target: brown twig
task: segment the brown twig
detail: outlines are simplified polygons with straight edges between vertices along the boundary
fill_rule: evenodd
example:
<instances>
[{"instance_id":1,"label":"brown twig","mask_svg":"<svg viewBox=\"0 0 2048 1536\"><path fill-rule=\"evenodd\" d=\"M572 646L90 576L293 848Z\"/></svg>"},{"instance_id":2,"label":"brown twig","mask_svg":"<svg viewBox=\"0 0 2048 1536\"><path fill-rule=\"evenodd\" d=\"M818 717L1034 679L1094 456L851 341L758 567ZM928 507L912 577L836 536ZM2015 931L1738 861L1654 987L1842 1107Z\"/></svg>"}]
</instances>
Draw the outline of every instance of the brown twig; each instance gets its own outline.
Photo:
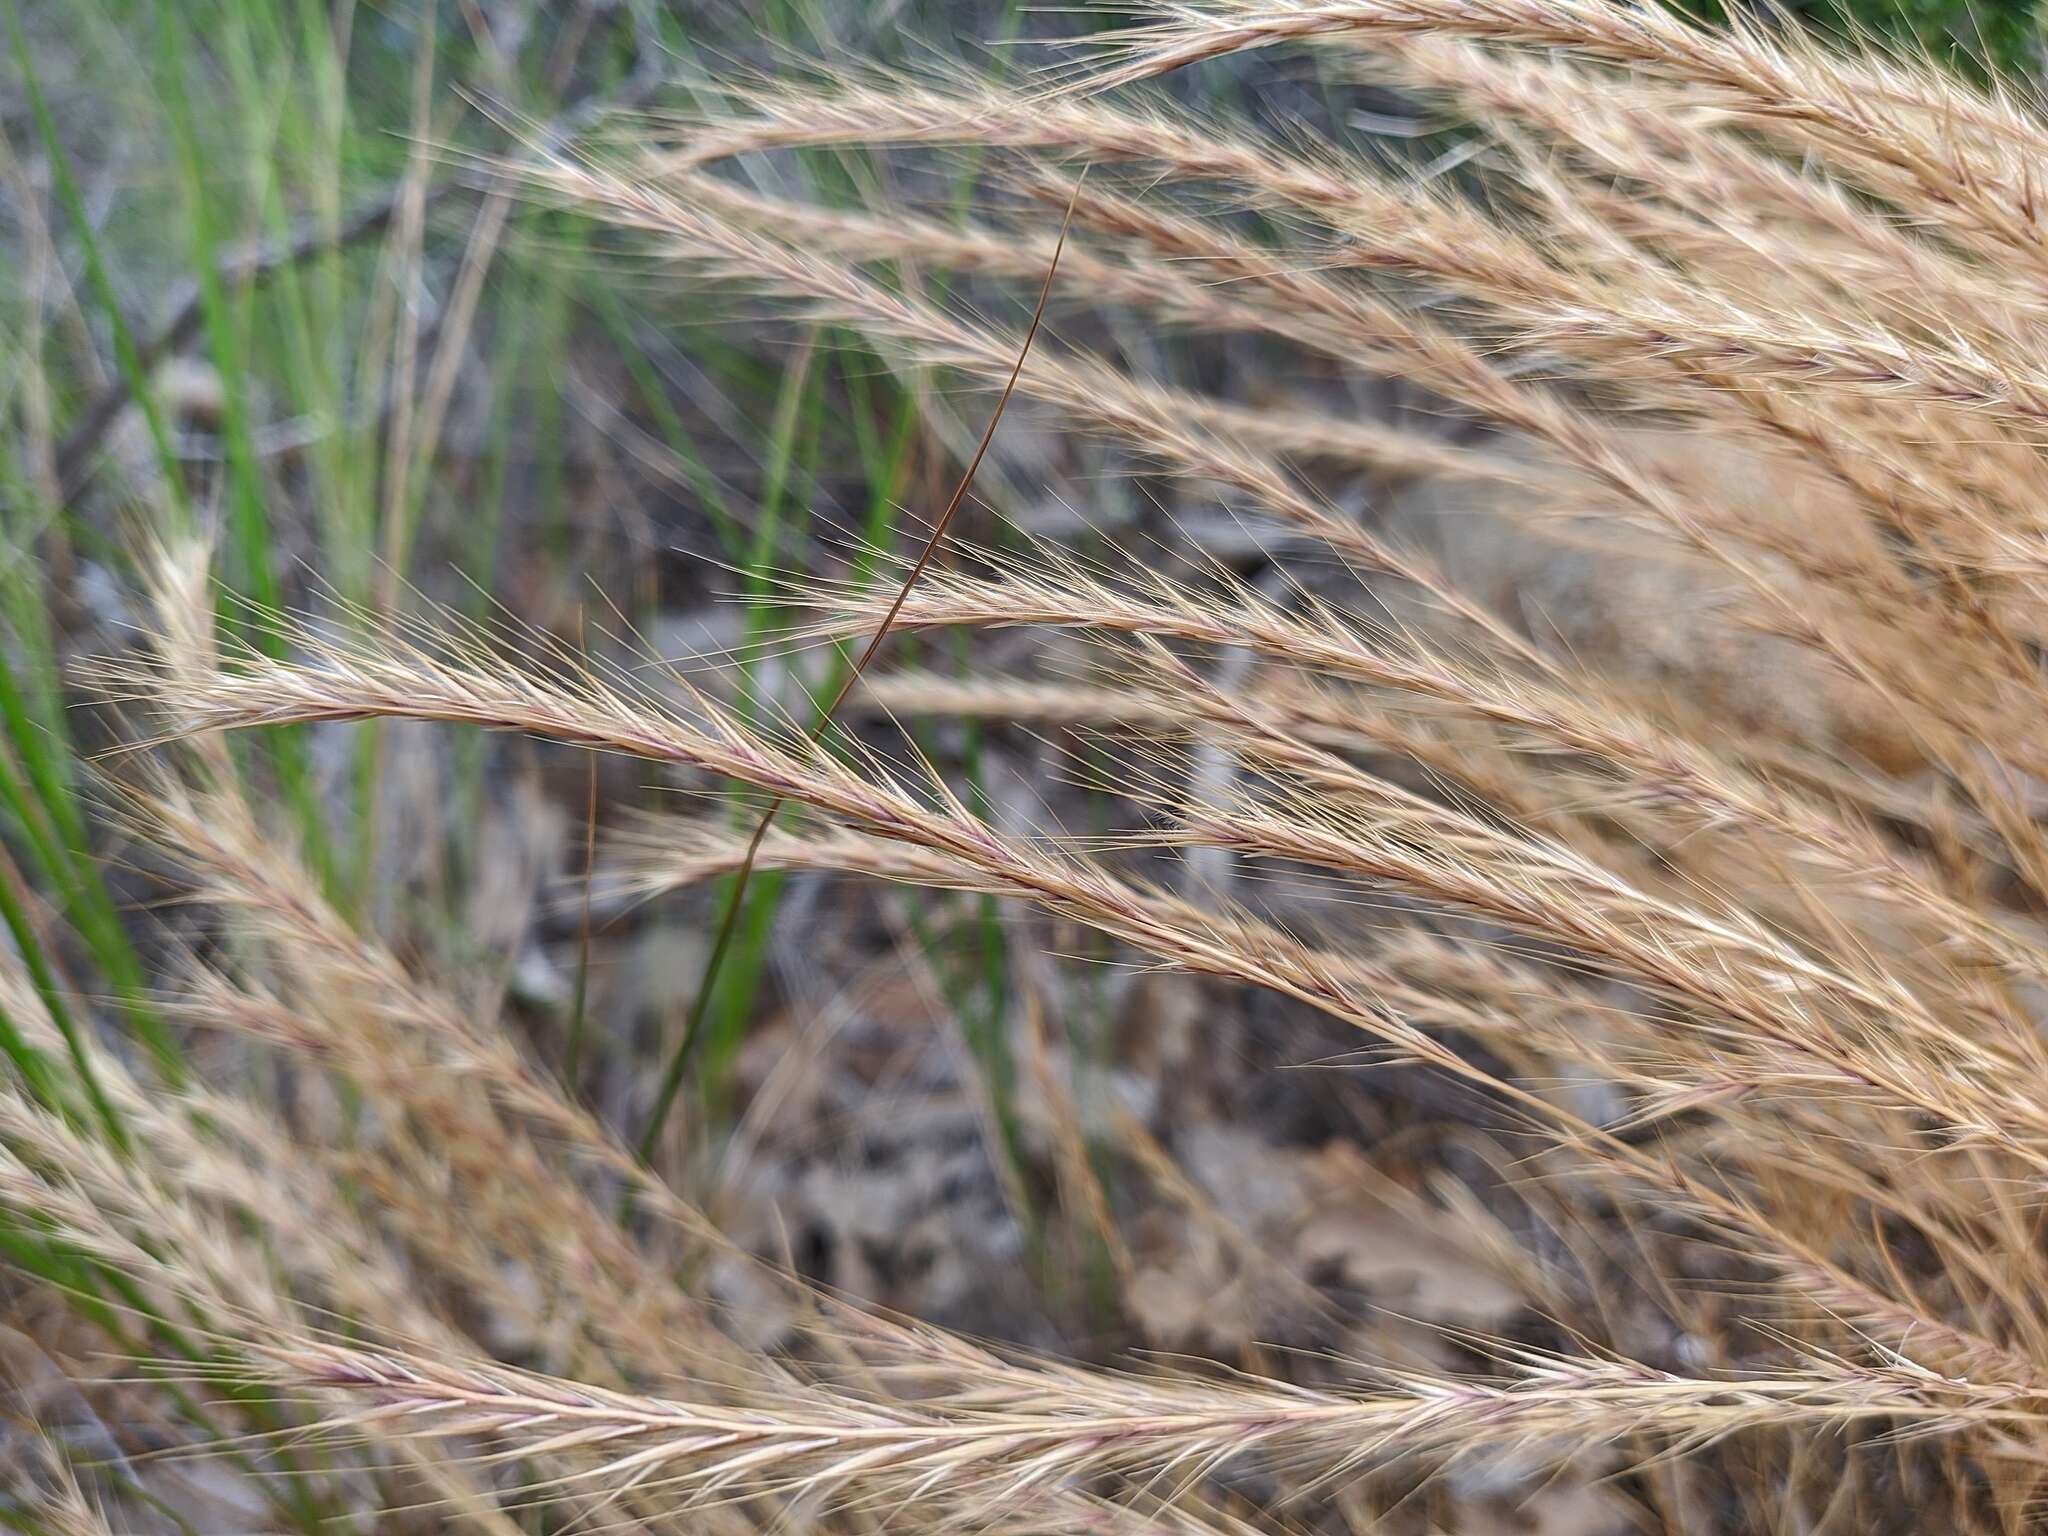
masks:
<instances>
[{"instance_id":1,"label":"brown twig","mask_svg":"<svg viewBox=\"0 0 2048 1536\"><path fill-rule=\"evenodd\" d=\"M322 252L344 250L382 233L407 197L404 181L393 184L332 228L318 217L300 221L280 240L241 249L222 258L215 269L225 288L256 286ZM88 403L56 451L54 465L60 505L68 506L84 488L92 460L131 396L125 375L112 378ZM203 289L197 281L186 282L167 322L138 344L139 371L145 378L161 360L186 346L197 335L204 318ZM652 93L653 74L636 75L620 93L582 101L536 132L535 145L551 147L616 107L630 105ZM458 178L429 183L422 193L422 212L466 187Z\"/></svg>"},{"instance_id":2,"label":"brown twig","mask_svg":"<svg viewBox=\"0 0 2048 1536\"><path fill-rule=\"evenodd\" d=\"M400 190L395 187L364 206L337 227L329 228L322 223L301 224L287 239L231 254L220 262L217 271L227 287L258 285L281 271L324 251L345 249L378 234L388 225L400 201ZM55 468L60 501L68 506L84 488L92 459L131 396L125 376L115 376L89 402L56 451ZM138 346L142 374L147 375L162 359L187 345L197 334L205 312L200 284L188 282L169 320ZM459 188L451 181L428 188L428 201L437 201Z\"/></svg>"}]
</instances>

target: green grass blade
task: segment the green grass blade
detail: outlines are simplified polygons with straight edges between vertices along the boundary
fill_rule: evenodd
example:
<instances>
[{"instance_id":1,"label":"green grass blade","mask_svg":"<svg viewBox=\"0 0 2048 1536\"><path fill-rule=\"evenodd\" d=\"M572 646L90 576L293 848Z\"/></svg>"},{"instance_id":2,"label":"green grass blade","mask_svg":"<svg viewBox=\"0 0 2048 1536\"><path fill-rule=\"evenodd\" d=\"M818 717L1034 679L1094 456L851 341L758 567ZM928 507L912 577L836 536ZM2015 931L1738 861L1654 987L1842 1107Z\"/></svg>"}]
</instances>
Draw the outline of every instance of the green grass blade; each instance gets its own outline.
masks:
<instances>
[{"instance_id":1,"label":"green grass blade","mask_svg":"<svg viewBox=\"0 0 2048 1536\"><path fill-rule=\"evenodd\" d=\"M247 360L218 267L221 245L216 237L205 173L206 157L199 140L189 97L183 24L161 0L157 6L161 95L169 111L188 206L193 265L200 292L204 328L222 386L229 517L237 579L259 610L258 623L247 625L232 611L225 615L230 631L242 630L267 654L282 657L285 648L272 618L283 611L266 507L250 423ZM302 839L306 858L323 885L332 891L335 869L306 754L303 732L282 733L275 742L273 762Z\"/></svg>"},{"instance_id":2,"label":"green grass blade","mask_svg":"<svg viewBox=\"0 0 2048 1536\"><path fill-rule=\"evenodd\" d=\"M65 1045L77 1080L114 1146L126 1153L130 1145L124 1121L103 1090L79 1024L68 1006L26 910L11 869L0 869L0 921L7 928L35 989ZM26 1043L11 1020L0 1018L0 1046L43 1100L70 1113L70 1107L57 1094L55 1083L46 1069L47 1060Z\"/></svg>"},{"instance_id":3,"label":"green grass blade","mask_svg":"<svg viewBox=\"0 0 2048 1536\"><path fill-rule=\"evenodd\" d=\"M94 302L105 316L114 345L117 366L130 396L143 415L176 521L185 529L192 527L192 516L168 427L155 395L139 348L123 314L89 216L40 83L40 76L29 50L15 0L2 0L11 44L27 92L31 114L50 166L53 183L70 227L78 241Z\"/></svg>"}]
</instances>

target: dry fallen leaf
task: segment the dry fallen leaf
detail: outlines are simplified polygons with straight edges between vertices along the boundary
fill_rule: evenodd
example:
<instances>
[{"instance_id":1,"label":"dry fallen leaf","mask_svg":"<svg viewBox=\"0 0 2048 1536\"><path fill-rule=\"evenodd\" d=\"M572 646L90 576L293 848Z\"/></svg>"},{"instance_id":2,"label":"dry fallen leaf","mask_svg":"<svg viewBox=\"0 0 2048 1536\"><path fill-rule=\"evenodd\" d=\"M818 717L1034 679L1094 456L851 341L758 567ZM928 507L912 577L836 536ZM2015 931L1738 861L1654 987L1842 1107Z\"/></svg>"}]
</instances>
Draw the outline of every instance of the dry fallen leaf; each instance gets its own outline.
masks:
<instances>
[{"instance_id":1,"label":"dry fallen leaf","mask_svg":"<svg viewBox=\"0 0 2048 1536\"><path fill-rule=\"evenodd\" d=\"M1446 1528L1446 1536L1624 1536L1640 1529L1627 1504L1618 1494L1598 1485L1552 1481L1524 1499L1498 1498L1461 1505L1454 1523Z\"/></svg>"}]
</instances>

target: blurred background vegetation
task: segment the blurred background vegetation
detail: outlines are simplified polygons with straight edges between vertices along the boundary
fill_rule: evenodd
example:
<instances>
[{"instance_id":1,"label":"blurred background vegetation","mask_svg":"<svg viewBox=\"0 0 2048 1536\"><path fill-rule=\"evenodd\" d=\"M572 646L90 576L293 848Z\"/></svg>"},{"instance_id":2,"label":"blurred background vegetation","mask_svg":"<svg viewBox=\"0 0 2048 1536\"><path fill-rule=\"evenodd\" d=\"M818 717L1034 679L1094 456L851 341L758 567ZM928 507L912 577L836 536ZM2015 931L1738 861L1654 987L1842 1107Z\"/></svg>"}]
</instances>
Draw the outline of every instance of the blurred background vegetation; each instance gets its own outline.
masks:
<instances>
[{"instance_id":1,"label":"blurred background vegetation","mask_svg":"<svg viewBox=\"0 0 2048 1536\"><path fill-rule=\"evenodd\" d=\"M2029 74L2039 66L2041 36L2037 0L1793 0L1783 9L1803 24L1821 31L1875 38L1899 46L1919 48L1982 79L1989 71ZM1724 17L1729 9L1712 0L1699 9L1699 14Z\"/></svg>"}]
</instances>

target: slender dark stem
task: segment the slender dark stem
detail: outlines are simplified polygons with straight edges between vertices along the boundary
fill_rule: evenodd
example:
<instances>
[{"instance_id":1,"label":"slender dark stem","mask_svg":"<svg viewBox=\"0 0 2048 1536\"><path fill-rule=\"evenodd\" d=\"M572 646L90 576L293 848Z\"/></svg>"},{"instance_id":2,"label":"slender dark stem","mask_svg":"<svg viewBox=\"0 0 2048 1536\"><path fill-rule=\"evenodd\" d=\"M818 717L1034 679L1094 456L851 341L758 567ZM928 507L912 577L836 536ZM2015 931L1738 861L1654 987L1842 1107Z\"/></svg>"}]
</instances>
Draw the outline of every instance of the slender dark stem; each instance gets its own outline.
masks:
<instances>
[{"instance_id":1,"label":"slender dark stem","mask_svg":"<svg viewBox=\"0 0 2048 1536\"><path fill-rule=\"evenodd\" d=\"M884 643L914 587L927 570L968 493L1000 423L1041 326L1086 170L1075 186L1031 318L1012 369L977 446L949 500L873 635L809 730L808 741L817 742ZM665 1070L651 1115L637 1148L642 1162L650 1162L700 1037L720 970L733 940L746 891L760 848L785 799L777 797L767 805L754 829L733 882L681 1038Z\"/></svg>"}]
</instances>

